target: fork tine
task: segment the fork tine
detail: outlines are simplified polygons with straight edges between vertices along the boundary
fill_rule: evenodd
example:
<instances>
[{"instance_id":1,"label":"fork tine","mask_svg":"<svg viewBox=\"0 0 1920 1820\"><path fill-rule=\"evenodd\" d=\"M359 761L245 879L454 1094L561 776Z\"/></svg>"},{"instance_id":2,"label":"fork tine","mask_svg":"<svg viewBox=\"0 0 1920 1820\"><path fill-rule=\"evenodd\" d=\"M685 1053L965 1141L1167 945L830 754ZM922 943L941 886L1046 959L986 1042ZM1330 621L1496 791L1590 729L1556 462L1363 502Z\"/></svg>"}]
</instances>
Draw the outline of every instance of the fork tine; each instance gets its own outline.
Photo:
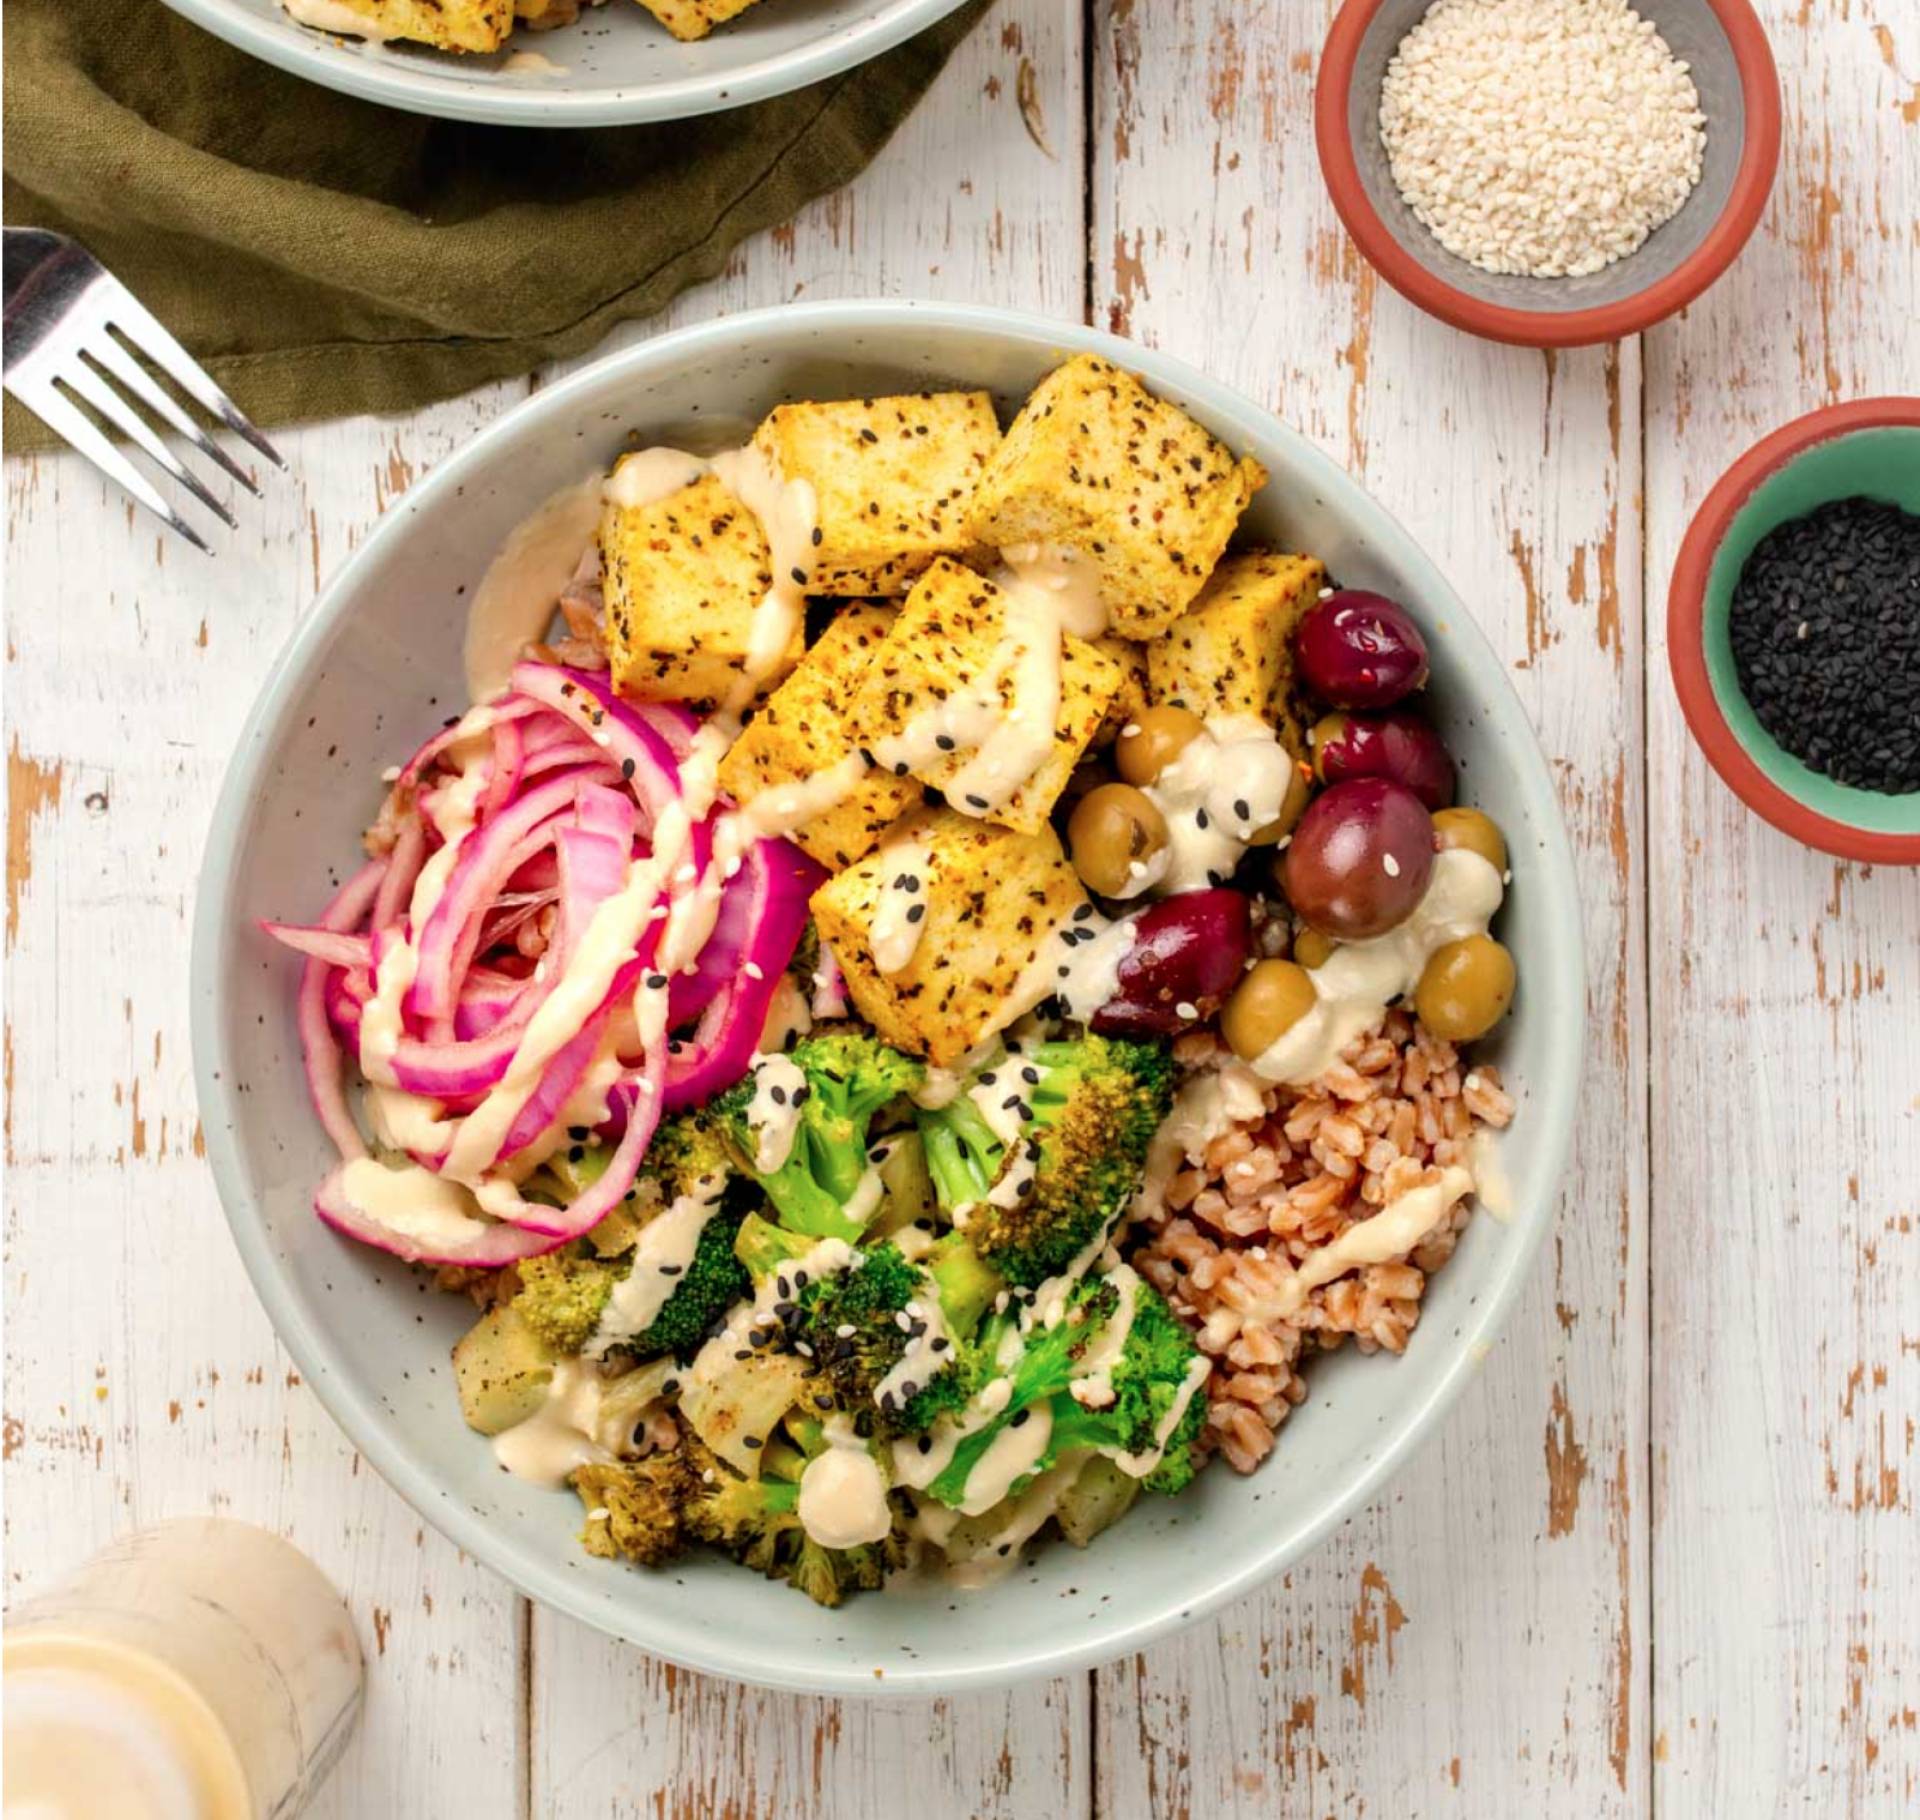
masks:
<instances>
[{"instance_id":1,"label":"fork tine","mask_svg":"<svg viewBox=\"0 0 1920 1820\"><path fill-rule=\"evenodd\" d=\"M132 345L152 359L193 396L283 471L288 464L254 425L171 334L118 280L107 274L104 286L108 324L118 327Z\"/></svg>"},{"instance_id":2,"label":"fork tine","mask_svg":"<svg viewBox=\"0 0 1920 1820\"><path fill-rule=\"evenodd\" d=\"M101 375L78 358L57 376L58 382L67 386L129 438L145 455L231 528L237 528L237 522L230 511L185 465L178 460L128 402Z\"/></svg>"},{"instance_id":3,"label":"fork tine","mask_svg":"<svg viewBox=\"0 0 1920 1820\"><path fill-rule=\"evenodd\" d=\"M189 438L199 450L254 496L260 497L260 489L250 474L231 458L222 447L189 416L165 389L157 385L112 333L104 331L82 346L83 355L99 364L177 432Z\"/></svg>"},{"instance_id":4,"label":"fork tine","mask_svg":"<svg viewBox=\"0 0 1920 1820\"><path fill-rule=\"evenodd\" d=\"M52 429L107 476L189 542L210 555L209 546L66 396L49 383L37 383L29 387L10 381L14 393Z\"/></svg>"}]
</instances>

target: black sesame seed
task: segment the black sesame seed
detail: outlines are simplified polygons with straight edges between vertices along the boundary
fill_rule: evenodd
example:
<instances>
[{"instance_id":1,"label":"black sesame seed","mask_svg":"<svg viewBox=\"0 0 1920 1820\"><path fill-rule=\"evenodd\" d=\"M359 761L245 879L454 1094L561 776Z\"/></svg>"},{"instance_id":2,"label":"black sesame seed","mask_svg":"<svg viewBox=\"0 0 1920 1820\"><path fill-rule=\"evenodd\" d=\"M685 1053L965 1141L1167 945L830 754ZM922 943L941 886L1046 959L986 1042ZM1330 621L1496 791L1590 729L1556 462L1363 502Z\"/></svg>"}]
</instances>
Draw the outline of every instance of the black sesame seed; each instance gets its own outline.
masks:
<instances>
[{"instance_id":1,"label":"black sesame seed","mask_svg":"<svg viewBox=\"0 0 1920 1820\"><path fill-rule=\"evenodd\" d=\"M759 1450L763 1445L763 1438L752 1435L743 1435L742 1440L744 1446L751 1450Z\"/></svg>"},{"instance_id":2,"label":"black sesame seed","mask_svg":"<svg viewBox=\"0 0 1920 1820\"><path fill-rule=\"evenodd\" d=\"M1245 799L1235 799L1233 809L1236 819L1245 822L1251 819L1251 808Z\"/></svg>"},{"instance_id":3,"label":"black sesame seed","mask_svg":"<svg viewBox=\"0 0 1920 1820\"><path fill-rule=\"evenodd\" d=\"M785 1105L787 1101L787 1094L785 1089L777 1084L770 1088L770 1097L775 1105Z\"/></svg>"},{"instance_id":4,"label":"black sesame seed","mask_svg":"<svg viewBox=\"0 0 1920 1820\"><path fill-rule=\"evenodd\" d=\"M945 734L938 734L936 738L936 745L940 750L948 752L955 750L956 742L953 737Z\"/></svg>"},{"instance_id":5,"label":"black sesame seed","mask_svg":"<svg viewBox=\"0 0 1920 1820\"><path fill-rule=\"evenodd\" d=\"M906 921L911 924L916 924L923 920L926 909L925 903L915 903L909 907L906 913Z\"/></svg>"},{"instance_id":6,"label":"black sesame seed","mask_svg":"<svg viewBox=\"0 0 1920 1820\"><path fill-rule=\"evenodd\" d=\"M664 1277L676 1277L683 1273L684 1266L677 1265L663 1265L659 1267L659 1274Z\"/></svg>"},{"instance_id":7,"label":"black sesame seed","mask_svg":"<svg viewBox=\"0 0 1920 1820\"><path fill-rule=\"evenodd\" d=\"M1031 1412L1027 1409L1023 1408L1012 1417L1008 1427L1017 1429L1025 1424Z\"/></svg>"},{"instance_id":8,"label":"black sesame seed","mask_svg":"<svg viewBox=\"0 0 1920 1820\"><path fill-rule=\"evenodd\" d=\"M930 1453L932 1446L932 1441L930 1436L923 1434L917 1438L916 1446L919 1452L924 1455Z\"/></svg>"}]
</instances>

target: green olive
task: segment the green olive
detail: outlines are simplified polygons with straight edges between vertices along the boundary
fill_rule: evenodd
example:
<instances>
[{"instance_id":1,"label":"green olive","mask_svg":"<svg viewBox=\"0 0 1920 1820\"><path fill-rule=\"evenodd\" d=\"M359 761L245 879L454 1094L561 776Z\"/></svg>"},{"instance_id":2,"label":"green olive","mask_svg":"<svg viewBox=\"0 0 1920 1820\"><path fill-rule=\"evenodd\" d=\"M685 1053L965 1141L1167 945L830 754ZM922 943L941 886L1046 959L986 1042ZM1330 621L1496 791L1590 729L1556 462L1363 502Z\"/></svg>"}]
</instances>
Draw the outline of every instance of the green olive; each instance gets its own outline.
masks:
<instances>
[{"instance_id":1,"label":"green olive","mask_svg":"<svg viewBox=\"0 0 1920 1820\"><path fill-rule=\"evenodd\" d=\"M1319 968L1331 955L1338 945L1330 938L1313 928L1303 926L1292 941L1293 958L1300 966L1310 970Z\"/></svg>"},{"instance_id":2,"label":"green olive","mask_svg":"<svg viewBox=\"0 0 1920 1820\"><path fill-rule=\"evenodd\" d=\"M1248 837L1249 846L1271 846L1292 832L1304 813L1311 797L1310 775L1304 764L1297 762L1291 768L1287 790L1278 816Z\"/></svg>"},{"instance_id":3,"label":"green olive","mask_svg":"<svg viewBox=\"0 0 1920 1820\"><path fill-rule=\"evenodd\" d=\"M1277 1041L1313 1008L1318 999L1309 973L1291 960L1270 959L1260 961L1243 976L1220 1015L1220 1027L1229 1045L1242 1060L1252 1061Z\"/></svg>"},{"instance_id":4,"label":"green olive","mask_svg":"<svg viewBox=\"0 0 1920 1820\"><path fill-rule=\"evenodd\" d=\"M1160 809L1140 790L1124 783L1106 783L1092 790L1076 805L1068 822L1068 843L1073 867L1085 884L1098 895L1115 896L1125 891L1137 876L1132 867L1148 865L1168 844L1169 830Z\"/></svg>"},{"instance_id":5,"label":"green olive","mask_svg":"<svg viewBox=\"0 0 1920 1820\"><path fill-rule=\"evenodd\" d=\"M1324 765L1324 752L1328 746L1339 743L1344 737L1347 729L1347 715L1336 710L1325 715L1309 730L1308 741L1314 775L1322 782L1327 781Z\"/></svg>"},{"instance_id":6,"label":"green olive","mask_svg":"<svg viewBox=\"0 0 1920 1820\"><path fill-rule=\"evenodd\" d=\"M1128 783L1143 787L1154 782L1164 770L1205 728L1200 717L1182 706L1164 705L1144 709L1122 730L1114 750L1116 768Z\"/></svg>"},{"instance_id":7,"label":"green olive","mask_svg":"<svg viewBox=\"0 0 1920 1820\"><path fill-rule=\"evenodd\" d=\"M1485 813L1470 807L1452 807L1437 811L1432 817L1439 850L1464 849L1478 853L1503 875L1507 871L1508 858L1504 840L1496 824Z\"/></svg>"},{"instance_id":8,"label":"green olive","mask_svg":"<svg viewBox=\"0 0 1920 1820\"><path fill-rule=\"evenodd\" d=\"M1475 934L1440 947L1429 957L1415 992L1415 1006L1421 1021L1433 1035L1450 1042L1467 1042L1484 1035L1505 1015L1515 989L1515 968L1510 952L1490 936Z\"/></svg>"}]
</instances>

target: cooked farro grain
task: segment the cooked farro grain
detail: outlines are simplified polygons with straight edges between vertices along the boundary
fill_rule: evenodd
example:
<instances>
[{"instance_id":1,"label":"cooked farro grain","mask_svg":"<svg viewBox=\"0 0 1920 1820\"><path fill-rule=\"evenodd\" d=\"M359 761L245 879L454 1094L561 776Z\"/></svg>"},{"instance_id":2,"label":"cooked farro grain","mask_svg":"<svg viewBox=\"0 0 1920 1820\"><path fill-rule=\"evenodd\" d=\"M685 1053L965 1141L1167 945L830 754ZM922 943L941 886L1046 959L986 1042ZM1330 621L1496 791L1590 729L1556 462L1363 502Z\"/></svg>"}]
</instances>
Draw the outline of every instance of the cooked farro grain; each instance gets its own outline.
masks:
<instances>
[{"instance_id":1,"label":"cooked farro grain","mask_svg":"<svg viewBox=\"0 0 1920 1820\"><path fill-rule=\"evenodd\" d=\"M1270 1294L1313 1252L1439 1167L1466 1163L1476 1127L1505 1128L1515 1109L1494 1068L1481 1063L1464 1073L1454 1046L1431 1036L1407 1012L1393 1011L1377 1034L1357 1040L1312 1088L1272 1088L1263 1117L1220 1134L1169 1181L1162 1205L1135 1225L1132 1262L1199 1332L1202 1346L1216 1357L1203 1447L1220 1452L1237 1471L1249 1472L1272 1448L1281 1421L1307 1394L1302 1372L1312 1350L1329 1350L1351 1336L1363 1351L1401 1352L1416 1322L1427 1277L1450 1256L1473 1205L1464 1200L1401 1261L1371 1265L1314 1290L1291 1319L1248 1319L1225 1339L1239 1312ZM1228 1061L1209 1036L1181 1038L1175 1057L1190 1070ZM1218 1310L1227 1314L1210 1334L1207 1319Z\"/></svg>"}]
</instances>

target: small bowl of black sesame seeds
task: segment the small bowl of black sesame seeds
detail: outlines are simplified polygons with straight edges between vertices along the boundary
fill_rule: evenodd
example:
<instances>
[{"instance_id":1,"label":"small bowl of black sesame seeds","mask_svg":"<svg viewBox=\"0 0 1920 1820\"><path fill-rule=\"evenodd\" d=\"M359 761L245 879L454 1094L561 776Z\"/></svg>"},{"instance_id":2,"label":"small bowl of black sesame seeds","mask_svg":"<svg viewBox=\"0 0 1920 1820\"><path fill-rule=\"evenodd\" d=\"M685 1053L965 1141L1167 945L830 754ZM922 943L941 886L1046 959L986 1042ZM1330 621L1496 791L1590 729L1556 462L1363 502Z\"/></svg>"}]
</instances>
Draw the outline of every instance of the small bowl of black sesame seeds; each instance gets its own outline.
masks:
<instances>
[{"instance_id":1,"label":"small bowl of black sesame seeds","mask_svg":"<svg viewBox=\"0 0 1920 1820\"><path fill-rule=\"evenodd\" d=\"M1680 548L1669 601L1669 657L1677 691L1692 734L1719 775L1753 810L1794 838L1830 854L1880 863L1920 864L1920 397L1857 401L1811 413L1774 432L1734 464L1701 505Z\"/></svg>"}]
</instances>

